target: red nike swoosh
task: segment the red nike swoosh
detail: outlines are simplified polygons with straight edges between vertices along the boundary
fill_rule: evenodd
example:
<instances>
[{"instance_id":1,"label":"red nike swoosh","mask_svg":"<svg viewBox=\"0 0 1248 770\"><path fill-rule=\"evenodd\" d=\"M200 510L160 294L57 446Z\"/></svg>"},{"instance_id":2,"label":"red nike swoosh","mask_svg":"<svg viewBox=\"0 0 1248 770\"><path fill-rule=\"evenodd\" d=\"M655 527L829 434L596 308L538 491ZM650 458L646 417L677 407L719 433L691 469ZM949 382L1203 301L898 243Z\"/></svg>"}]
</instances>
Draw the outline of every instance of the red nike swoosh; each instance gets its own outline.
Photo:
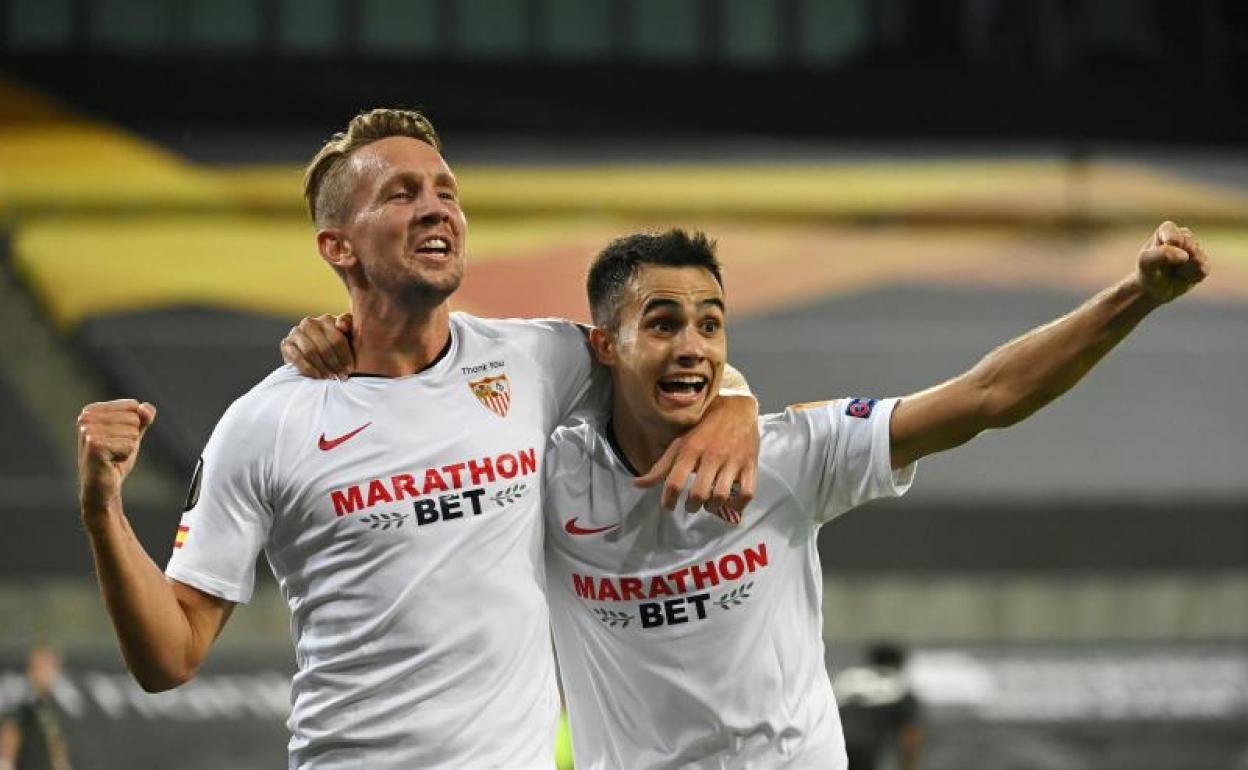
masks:
<instances>
[{"instance_id":1,"label":"red nike swoosh","mask_svg":"<svg viewBox=\"0 0 1248 770\"><path fill-rule=\"evenodd\" d=\"M597 528L583 528L577 525L576 522L578 517L573 517L566 522L564 528L566 532L572 535L589 535L601 533L619 527L619 523Z\"/></svg>"},{"instance_id":2,"label":"red nike swoosh","mask_svg":"<svg viewBox=\"0 0 1248 770\"><path fill-rule=\"evenodd\" d=\"M318 444L319 448L323 451L329 451L352 438L371 425L371 421L352 431L334 439L326 439L324 433L320 436Z\"/></svg>"}]
</instances>

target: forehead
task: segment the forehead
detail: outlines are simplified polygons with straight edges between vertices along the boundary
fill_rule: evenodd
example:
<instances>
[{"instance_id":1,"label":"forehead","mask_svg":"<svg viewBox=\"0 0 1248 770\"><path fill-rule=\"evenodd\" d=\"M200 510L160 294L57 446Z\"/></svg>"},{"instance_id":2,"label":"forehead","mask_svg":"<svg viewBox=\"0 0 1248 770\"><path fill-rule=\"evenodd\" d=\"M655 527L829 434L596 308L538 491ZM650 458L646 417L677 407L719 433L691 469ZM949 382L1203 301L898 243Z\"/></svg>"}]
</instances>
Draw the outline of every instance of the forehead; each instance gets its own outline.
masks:
<instances>
[{"instance_id":1,"label":"forehead","mask_svg":"<svg viewBox=\"0 0 1248 770\"><path fill-rule=\"evenodd\" d=\"M444 176L454 179L453 174L442 156L432 145L415 138L403 136L392 136L370 143L352 154L350 162L359 179L377 180L386 179L398 174L413 174L419 176Z\"/></svg>"},{"instance_id":2,"label":"forehead","mask_svg":"<svg viewBox=\"0 0 1248 770\"><path fill-rule=\"evenodd\" d=\"M723 291L711 272L705 268L694 266L666 266L643 264L630 283L630 304L644 307L646 303L656 299L672 300L681 303L697 304L715 299L723 302Z\"/></svg>"}]
</instances>

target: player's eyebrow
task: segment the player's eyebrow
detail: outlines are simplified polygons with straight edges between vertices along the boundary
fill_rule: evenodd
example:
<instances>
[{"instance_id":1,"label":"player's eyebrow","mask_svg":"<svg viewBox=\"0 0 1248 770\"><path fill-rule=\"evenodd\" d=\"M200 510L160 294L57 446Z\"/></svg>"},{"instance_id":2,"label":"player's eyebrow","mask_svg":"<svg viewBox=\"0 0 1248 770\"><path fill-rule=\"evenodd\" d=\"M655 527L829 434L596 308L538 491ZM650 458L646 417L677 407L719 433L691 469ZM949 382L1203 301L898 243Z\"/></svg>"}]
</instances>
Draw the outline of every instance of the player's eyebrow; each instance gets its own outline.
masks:
<instances>
[{"instance_id":1,"label":"player's eyebrow","mask_svg":"<svg viewBox=\"0 0 1248 770\"><path fill-rule=\"evenodd\" d=\"M682 305L675 300L667 298L652 298L645 303L642 310L643 315L648 314L654 310L663 309L679 309ZM725 307L723 301L717 297L712 297L698 301L699 307L703 307L708 305L718 307L721 311L725 311Z\"/></svg>"},{"instance_id":2,"label":"player's eyebrow","mask_svg":"<svg viewBox=\"0 0 1248 770\"><path fill-rule=\"evenodd\" d=\"M424 177L403 169L394 173L384 180L381 186L383 189L391 187L397 183L419 186L424 182ZM433 177L433 186L438 187L448 187L457 191L457 181L453 174L444 171L436 173Z\"/></svg>"},{"instance_id":3,"label":"player's eyebrow","mask_svg":"<svg viewBox=\"0 0 1248 770\"><path fill-rule=\"evenodd\" d=\"M645 303L642 310L642 314L645 315L655 310L664 309L679 309L681 304L674 300L665 298L652 298Z\"/></svg>"}]
</instances>

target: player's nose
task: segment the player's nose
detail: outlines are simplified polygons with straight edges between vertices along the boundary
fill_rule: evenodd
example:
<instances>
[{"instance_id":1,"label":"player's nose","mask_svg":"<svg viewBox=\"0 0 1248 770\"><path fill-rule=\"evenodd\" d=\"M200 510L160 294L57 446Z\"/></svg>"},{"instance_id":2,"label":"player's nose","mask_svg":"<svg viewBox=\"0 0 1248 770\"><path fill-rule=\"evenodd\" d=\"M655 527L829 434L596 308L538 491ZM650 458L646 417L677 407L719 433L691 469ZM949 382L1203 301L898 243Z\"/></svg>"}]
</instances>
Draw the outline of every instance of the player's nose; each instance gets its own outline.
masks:
<instances>
[{"instance_id":1,"label":"player's nose","mask_svg":"<svg viewBox=\"0 0 1248 770\"><path fill-rule=\"evenodd\" d=\"M435 225L449 220L451 213L449 204L434 190L425 190L419 197L415 213L422 225Z\"/></svg>"},{"instance_id":2,"label":"player's nose","mask_svg":"<svg viewBox=\"0 0 1248 770\"><path fill-rule=\"evenodd\" d=\"M682 364L699 361L705 358L707 341L703 335L699 334L694 326L687 324L675 338L674 352L677 358Z\"/></svg>"}]
</instances>

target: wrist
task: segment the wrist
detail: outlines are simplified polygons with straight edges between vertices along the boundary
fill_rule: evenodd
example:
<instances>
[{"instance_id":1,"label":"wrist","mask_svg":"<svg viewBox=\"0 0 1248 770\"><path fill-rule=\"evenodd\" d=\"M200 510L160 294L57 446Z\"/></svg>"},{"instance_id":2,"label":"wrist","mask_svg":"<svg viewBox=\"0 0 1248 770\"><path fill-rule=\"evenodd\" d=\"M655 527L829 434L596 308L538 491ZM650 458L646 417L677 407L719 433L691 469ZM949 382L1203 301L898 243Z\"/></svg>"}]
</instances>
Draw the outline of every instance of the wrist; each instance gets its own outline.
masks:
<instances>
[{"instance_id":1,"label":"wrist","mask_svg":"<svg viewBox=\"0 0 1248 770\"><path fill-rule=\"evenodd\" d=\"M88 529L103 526L115 518L123 515L121 502L119 496L111 494L90 493L84 490L80 497L80 511L83 522Z\"/></svg>"},{"instance_id":2,"label":"wrist","mask_svg":"<svg viewBox=\"0 0 1248 770\"><path fill-rule=\"evenodd\" d=\"M1138 271L1120 282L1114 294L1123 310L1139 319L1153 310L1167 302L1167 298L1158 296L1150 287L1142 275Z\"/></svg>"}]
</instances>

